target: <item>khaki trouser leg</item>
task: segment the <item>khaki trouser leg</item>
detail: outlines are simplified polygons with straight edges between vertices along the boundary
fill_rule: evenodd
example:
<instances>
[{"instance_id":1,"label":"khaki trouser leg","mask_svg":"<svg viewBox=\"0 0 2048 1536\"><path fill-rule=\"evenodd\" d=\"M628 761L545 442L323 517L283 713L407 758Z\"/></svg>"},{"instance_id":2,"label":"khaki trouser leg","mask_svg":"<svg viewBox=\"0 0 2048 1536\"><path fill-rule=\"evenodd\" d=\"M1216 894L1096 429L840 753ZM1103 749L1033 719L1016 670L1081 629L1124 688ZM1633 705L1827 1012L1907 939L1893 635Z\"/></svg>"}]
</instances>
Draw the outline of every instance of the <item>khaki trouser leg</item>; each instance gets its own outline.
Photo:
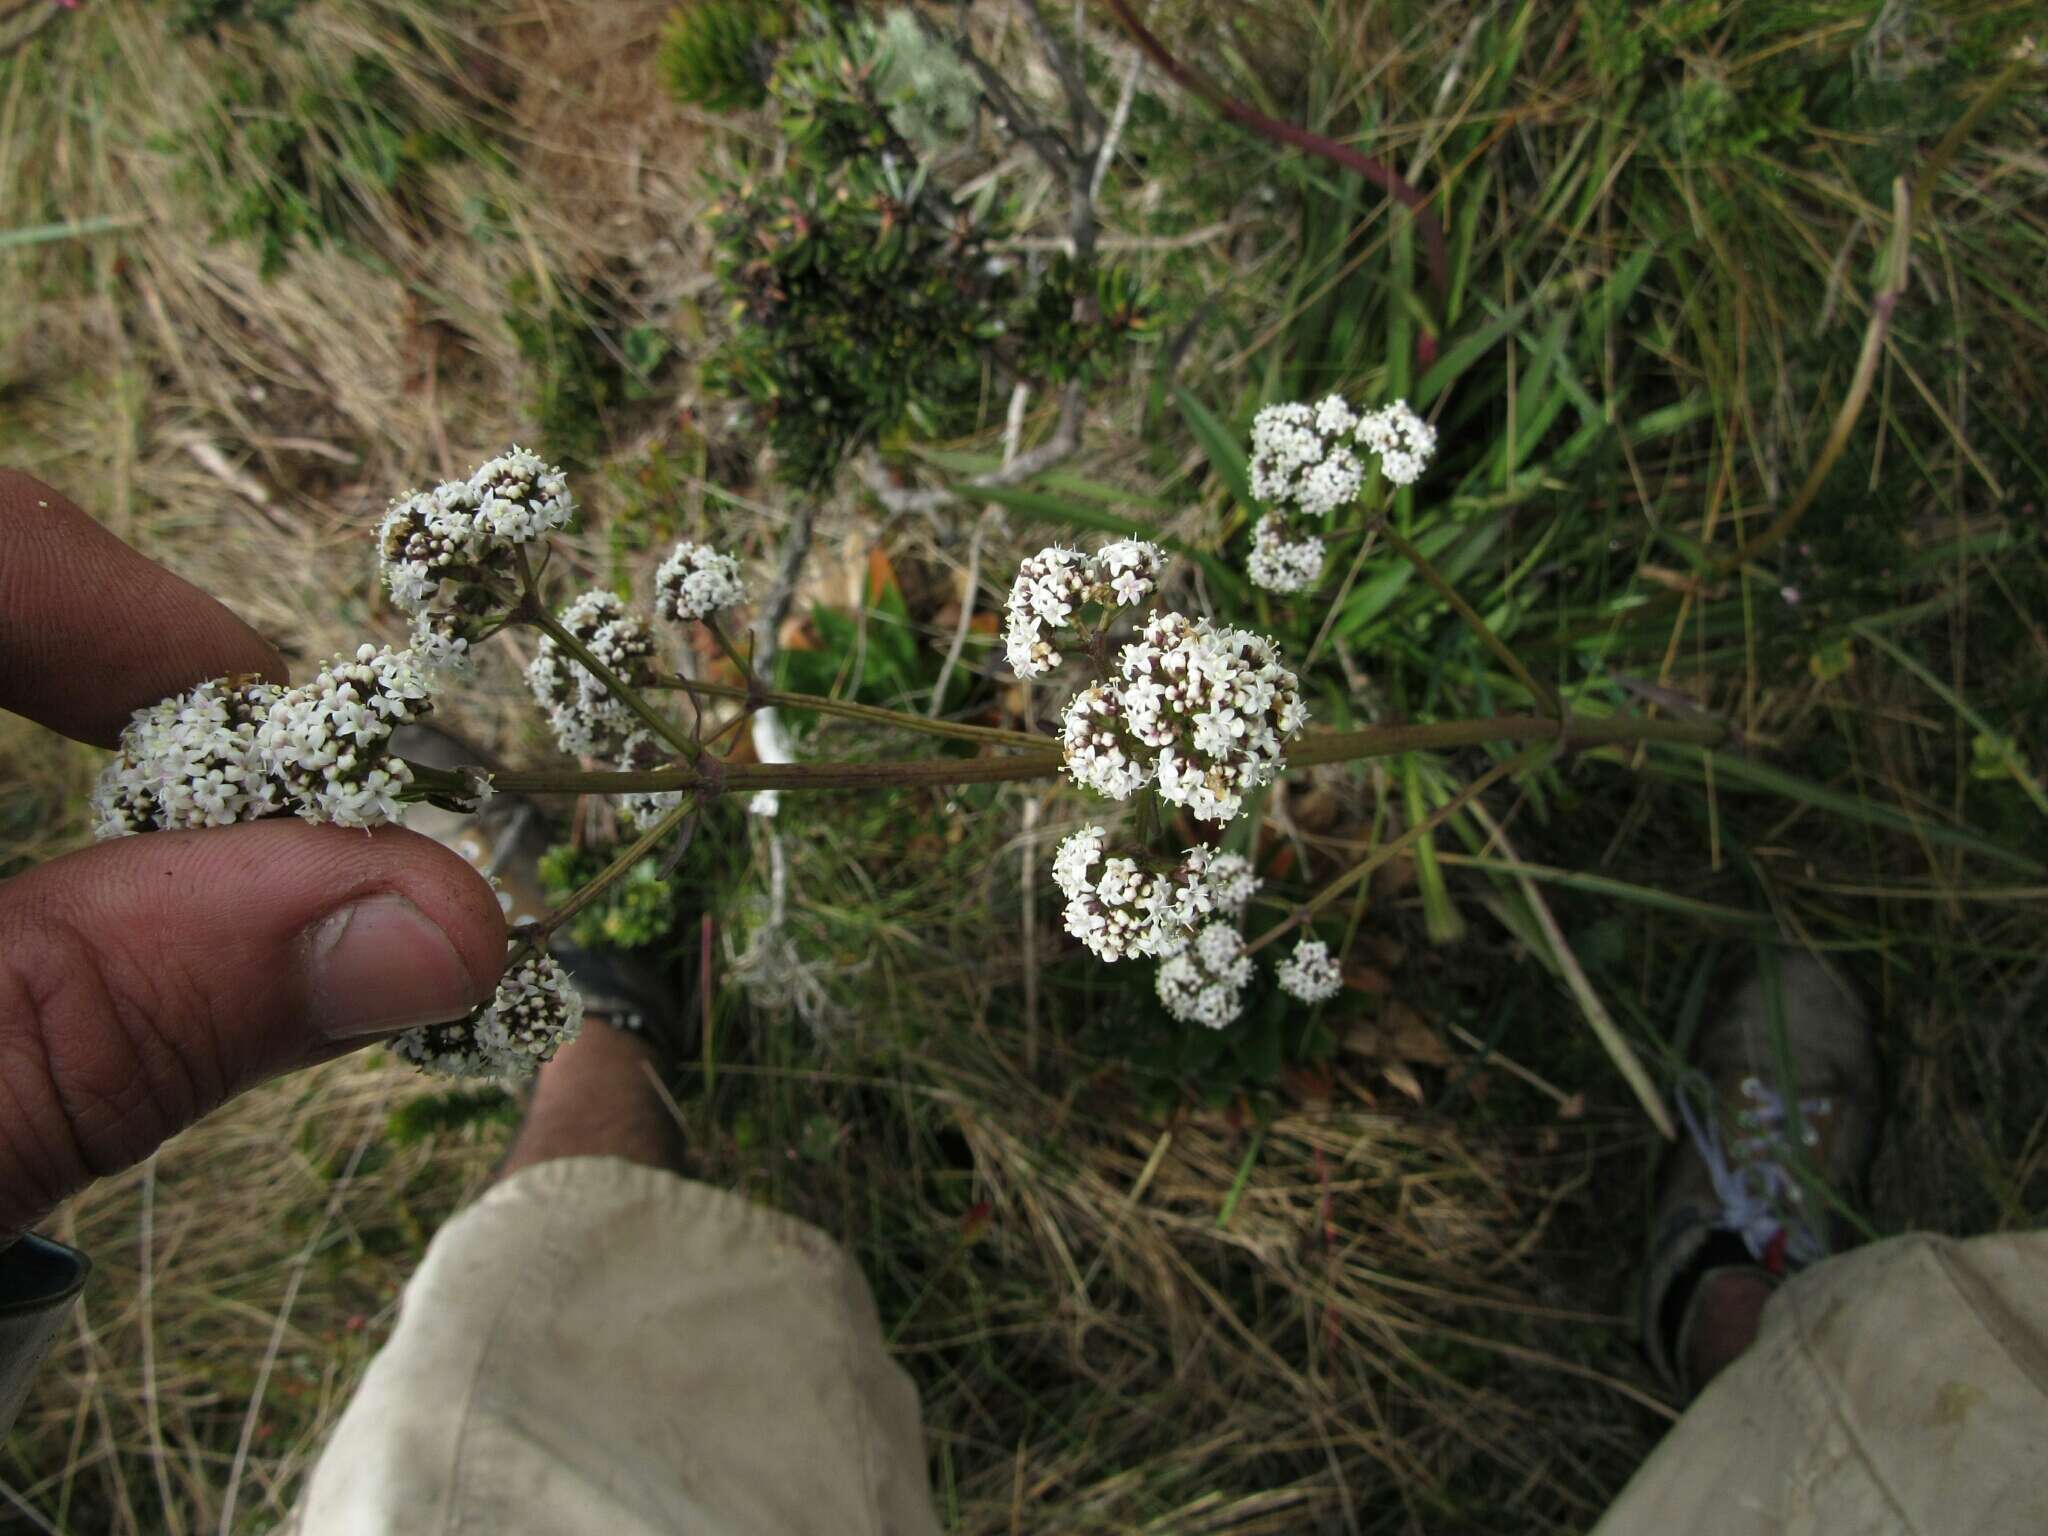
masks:
<instances>
[{"instance_id":1,"label":"khaki trouser leg","mask_svg":"<svg viewBox=\"0 0 2048 1536\"><path fill-rule=\"evenodd\" d=\"M372 1364L316 1467L299 1515L301 1536L529 1536L825 1536L935 1536L914 1386L887 1354L869 1290L848 1257L817 1230L728 1193L613 1158L569 1158L535 1165L494 1188L439 1232L404 1297L396 1332Z\"/></svg>"},{"instance_id":2,"label":"khaki trouser leg","mask_svg":"<svg viewBox=\"0 0 2048 1536\"><path fill-rule=\"evenodd\" d=\"M1597 1528L1596 1536L1889 1536L1906 1531L1941 1536L2037 1536L2048 1531L2048 1232L1957 1241L1920 1234L1852 1250L1791 1279L1768 1303L1755 1344L1715 1379L1654 1452Z\"/></svg>"}]
</instances>

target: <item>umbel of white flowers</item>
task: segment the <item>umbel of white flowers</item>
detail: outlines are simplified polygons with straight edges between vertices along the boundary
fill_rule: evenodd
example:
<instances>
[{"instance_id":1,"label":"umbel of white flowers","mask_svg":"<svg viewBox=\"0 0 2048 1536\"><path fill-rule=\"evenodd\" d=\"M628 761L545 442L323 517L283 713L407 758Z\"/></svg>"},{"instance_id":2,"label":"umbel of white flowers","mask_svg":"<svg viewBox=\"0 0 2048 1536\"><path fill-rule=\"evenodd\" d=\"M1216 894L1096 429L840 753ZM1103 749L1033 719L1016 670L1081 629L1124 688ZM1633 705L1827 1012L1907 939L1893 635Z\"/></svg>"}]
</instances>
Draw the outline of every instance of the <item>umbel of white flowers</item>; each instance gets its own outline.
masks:
<instances>
[{"instance_id":1,"label":"umbel of white flowers","mask_svg":"<svg viewBox=\"0 0 2048 1536\"><path fill-rule=\"evenodd\" d=\"M1251 632L1168 613L1155 616L1118 655L1113 678L1086 688L1069 703L1063 719L1064 765L1075 782L1121 801L1150 783L1167 802L1186 806L1197 819L1220 823L1233 819L1242 808L1243 794L1270 782L1284 764L1284 744L1307 719L1294 674L1281 665L1272 642Z\"/></svg>"},{"instance_id":2,"label":"umbel of white flowers","mask_svg":"<svg viewBox=\"0 0 2048 1536\"><path fill-rule=\"evenodd\" d=\"M218 678L135 712L92 792L96 835L103 839L160 830L214 827L288 814L359 829L399 820L415 780L408 765L388 750L394 731L429 714L435 676L466 662L469 647L505 622L526 547L565 526L575 510L562 471L515 447L462 479L396 499L376 536L384 579L395 606L413 619L411 647L368 646L332 659L308 682L291 688L247 678ZM558 963L542 953L525 960L504 977L492 1001L461 1023L401 1036L393 1048L423 1068L463 1075L530 1073L580 1026L583 1006ZM545 636L529 676L566 751L612 753L625 768L653 767L667 759L618 698ZM562 614L563 626L618 675L636 684L652 678L653 633L615 594L598 590L578 599ZM736 560L700 545L682 544L662 567L656 583L665 617L696 620L745 599ZM679 800L671 793L623 797L628 820L650 817ZM478 804L491 793L488 777L475 774L467 798Z\"/></svg>"},{"instance_id":3,"label":"umbel of white flowers","mask_svg":"<svg viewBox=\"0 0 2048 1536\"><path fill-rule=\"evenodd\" d=\"M1249 466L1251 491L1268 509L1256 526L1246 571L1255 586L1281 593L1307 591L1321 581L1326 548L1313 527L1355 500L1364 486L1368 459L1377 458L1383 479L1402 487L1416 482L1436 450L1436 430L1401 401L1361 415L1334 393L1314 405L1294 401L1263 407L1254 418Z\"/></svg>"},{"instance_id":4,"label":"umbel of white flowers","mask_svg":"<svg viewBox=\"0 0 2048 1536\"><path fill-rule=\"evenodd\" d=\"M394 501L379 527L378 542L386 585L394 606L413 618L412 646L424 668L457 668L466 661L469 647L484 636L505 607L501 596L516 582L520 551L567 525L575 510L563 470L516 446L485 463L464 480L445 482L428 491L412 491Z\"/></svg>"}]
</instances>

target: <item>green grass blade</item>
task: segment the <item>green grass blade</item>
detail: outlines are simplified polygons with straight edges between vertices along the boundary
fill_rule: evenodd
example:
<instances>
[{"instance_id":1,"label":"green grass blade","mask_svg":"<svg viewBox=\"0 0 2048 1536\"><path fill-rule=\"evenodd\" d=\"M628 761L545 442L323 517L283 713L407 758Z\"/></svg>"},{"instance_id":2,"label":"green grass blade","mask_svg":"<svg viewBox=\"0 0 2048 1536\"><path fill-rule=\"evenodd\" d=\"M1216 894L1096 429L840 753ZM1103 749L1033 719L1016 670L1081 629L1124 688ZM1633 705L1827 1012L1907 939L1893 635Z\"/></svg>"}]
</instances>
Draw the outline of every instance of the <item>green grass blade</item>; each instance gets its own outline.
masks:
<instances>
[{"instance_id":1,"label":"green grass blade","mask_svg":"<svg viewBox=\"0 0 2048 1536\"><path fill-rule=\"evenodd\" d=\"M1711 760L1716 787L1722 791L1744 788L1774 795L1821 810L1851 822L1917 836L1974 853L2031 874L2048 873L2048 866L1973 832L1858 796L1833 790L1789 772L1728 753L1714 752L1704 755ZM1704 779L1696 753L1672 753L1658 749L1657 760L1689 778Z\"/></svg>"},{"instance_id":2,"label":"green grass blade","mask_svg":"<svg viewBox=\"0 0 2048 1536\"><path fill-rule=\"evenodd\" d=\"M112 231L134 227L146 221L142 214L108 215L72 221L0 230L0 251L88 237Z\"/></svg>"},{"instance_id":3,"label":"green grass blade","mask_svg":"<svg viewBox=\"0 0 2048 1536\"><path fill-rule=\"evenodd\" d=\"M1183 387L1175 386L1174 397L1191 429L1204 449L1212 468L1226 483L1239 505L1251 509L1259 506L1250 489L1247 451L1236 434L1227 429L1206 407Z\"/></svg>"}]
</instances>

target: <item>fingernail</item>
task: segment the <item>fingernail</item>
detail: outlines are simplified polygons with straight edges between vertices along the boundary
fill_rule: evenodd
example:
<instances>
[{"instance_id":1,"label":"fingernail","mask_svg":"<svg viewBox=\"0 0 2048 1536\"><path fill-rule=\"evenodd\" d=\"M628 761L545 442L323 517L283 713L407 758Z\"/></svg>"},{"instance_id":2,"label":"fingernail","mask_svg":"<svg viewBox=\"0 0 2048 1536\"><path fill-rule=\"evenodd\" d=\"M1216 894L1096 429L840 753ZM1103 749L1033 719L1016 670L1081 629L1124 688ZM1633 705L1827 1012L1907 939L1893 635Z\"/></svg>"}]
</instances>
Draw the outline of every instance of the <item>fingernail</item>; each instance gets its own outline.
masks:
<instances>
[{"instance_id":1,"label":"fingernail","mask_svg":"<svg viewBox=\"0 0 2048 1536\"><path fill-rule=\"evenodd\" d=\"M478 1002L470 974L447 936L407 899L391 893L360 900L325 917L309 933L308 989L312 1024L328 1039L349 1039L460 1019Z\"/></svg>"}]
</instances>

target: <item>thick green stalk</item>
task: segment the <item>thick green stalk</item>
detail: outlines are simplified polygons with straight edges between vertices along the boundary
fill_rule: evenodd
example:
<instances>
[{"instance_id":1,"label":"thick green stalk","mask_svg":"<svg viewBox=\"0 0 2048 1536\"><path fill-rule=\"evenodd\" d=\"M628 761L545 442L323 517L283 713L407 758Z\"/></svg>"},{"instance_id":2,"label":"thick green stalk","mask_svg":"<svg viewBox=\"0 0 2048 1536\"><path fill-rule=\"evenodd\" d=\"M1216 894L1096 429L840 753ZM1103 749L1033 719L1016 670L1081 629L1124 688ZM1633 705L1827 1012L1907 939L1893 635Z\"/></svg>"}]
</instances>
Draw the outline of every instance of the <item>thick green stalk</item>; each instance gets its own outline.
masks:
<instances>
[{"instance_id":1,"label":"thick green stalk","mask_svg":"<svg viewBox=\"0 0 2048 1536\"><path fill-rule=\"evenodd\" d=\"M653 686L686 692L695 696L750 701L760 705L804 710L937 736L1001 746L1043 750L1049 746L1048 738L1028 733L936 720L920 715L821 696L704 682L679 678L663 678Z\"/></svg>"},{"instance_id":2,"label":"thick green stalk","mask_svg":"<svg viewBox=\"0 0 2048 1536\"><path fill-rule=\"evenodd\" d=\"M492 776L493 787L506 793L621 793L681 790L712 794L727 790L846 790L1030 781L1057 777L1063 768L1060 751L1034 738L1037 750L970 759L852 763L729 764L707 756L697 767L605 772L573 770L506 771ZM1305 733L1289 745L1289 766L1352 762L1424 750L1445 750L1494 742L1562 742L1567 749L1644 741L1712 747L1729 741L1734 729L1720 722L1503 716L1477 720L1371 727L1350 731Z\"/></svg>"}]
</instances>

